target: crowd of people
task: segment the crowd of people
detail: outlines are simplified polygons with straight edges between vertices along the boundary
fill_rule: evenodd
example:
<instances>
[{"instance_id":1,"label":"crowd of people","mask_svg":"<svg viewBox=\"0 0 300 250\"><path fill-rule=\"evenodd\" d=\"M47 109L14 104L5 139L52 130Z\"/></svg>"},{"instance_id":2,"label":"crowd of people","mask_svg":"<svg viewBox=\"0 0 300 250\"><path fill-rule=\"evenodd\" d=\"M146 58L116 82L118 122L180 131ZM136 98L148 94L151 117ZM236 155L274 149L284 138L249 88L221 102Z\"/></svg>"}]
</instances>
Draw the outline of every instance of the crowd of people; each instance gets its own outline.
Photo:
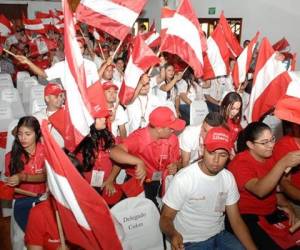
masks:
<instances>
[{"instance_id":1,"label":"crowd of people","mask_svg":"<svg viewBox=\"0 0 300 250\"><path fill-rule=\"evenodd\" d=\"M64 136L51 121L50 117L64 107L66 99L64 84L65 63L63 38L59 33L52 31L47 35L57 41L58 47L44 54L33 57L28 50L26 34L21 28L16 32L19 42L8 48L15 56L3 53L0 60L1 72L10 73L16 84L16 76L19 71L28 71L45 85L44 96L46 108L28 116L20 118L13 134L15 138L11 150L5 157L5 178L6 185L34 193L37 197L30 197L16 192L14 196L11 240L14 249L21 249L26 245L28 249L59 249L60 240L53 211L53 205L45 193L50 196L46 183L45 157L41 126L42 120L49 120L49 131L84 179L103 197L110 208L126 197L142 195L152 201L161 213L160 228L174 249L300 249L300 233L292 228L300 218L300 171L300 124L282 121L284 129L282 138L276 138L271 128L261 120L247 124L244 114L251 92L251 76L235 91L230 74L207 80L195 77L191 68L185 70L179 67L168 53L160 54L160 63L150 75L146 73L141 76L132 99L127 105L120 104L118 98L127 61L127 48L123 47L112 57L117 43L113 40L100 44L87 30L83 38L81 33L77 39L84 61L87 87L97 83L102 85L107 108L94 113L94 121L88 134L72 152L64 148ZM191 124L191 104L197 101L206 102L208 112L201 123ZM126 172L123 186L115 181L123 168ZM76 248L66 238L69 248Z\"/></svg>"}]
</instances>

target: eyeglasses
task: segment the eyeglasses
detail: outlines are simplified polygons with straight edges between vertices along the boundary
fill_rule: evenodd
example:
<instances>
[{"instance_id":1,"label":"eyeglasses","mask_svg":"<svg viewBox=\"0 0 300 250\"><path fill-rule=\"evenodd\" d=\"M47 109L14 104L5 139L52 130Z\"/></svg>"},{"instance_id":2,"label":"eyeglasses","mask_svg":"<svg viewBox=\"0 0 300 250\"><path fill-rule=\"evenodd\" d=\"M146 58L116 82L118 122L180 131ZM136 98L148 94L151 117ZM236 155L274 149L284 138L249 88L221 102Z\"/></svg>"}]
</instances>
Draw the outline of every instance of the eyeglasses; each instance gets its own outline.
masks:
<instances>
[{"instance_id":1,"label":"eyeglasses","mask_svg":"<svg viewBox=\"0 0 300 250\"><path fill-rule=\"evenodd\" d=\"M276 137L275 136L271 136L273 137L269 140L267 140L260 142L253 141L253 143L259 144L263 146L266 146L270 144L274 144L276 141Z\"/></svg>"}]
</instances>

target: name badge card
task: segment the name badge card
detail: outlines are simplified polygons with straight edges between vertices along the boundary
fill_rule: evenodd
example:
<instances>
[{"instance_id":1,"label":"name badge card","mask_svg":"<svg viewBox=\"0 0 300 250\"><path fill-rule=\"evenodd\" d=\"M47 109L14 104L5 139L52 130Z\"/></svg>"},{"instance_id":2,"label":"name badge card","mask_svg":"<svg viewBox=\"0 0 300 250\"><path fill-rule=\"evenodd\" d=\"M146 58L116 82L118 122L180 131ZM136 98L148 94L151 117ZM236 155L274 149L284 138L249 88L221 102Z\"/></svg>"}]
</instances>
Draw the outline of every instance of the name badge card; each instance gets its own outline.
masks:
<instances>
[{"instance_id":1,"label":"name badge card","mask_svg":"<svg viewBox=\"0 0 300 250\"><path fill-rule=\"evenodd\" d=\"M101 187L103 183L104 175L104 171L92 170L92 175L91 182L91 186L96 187Z\"/></svg>"}]
</instances>

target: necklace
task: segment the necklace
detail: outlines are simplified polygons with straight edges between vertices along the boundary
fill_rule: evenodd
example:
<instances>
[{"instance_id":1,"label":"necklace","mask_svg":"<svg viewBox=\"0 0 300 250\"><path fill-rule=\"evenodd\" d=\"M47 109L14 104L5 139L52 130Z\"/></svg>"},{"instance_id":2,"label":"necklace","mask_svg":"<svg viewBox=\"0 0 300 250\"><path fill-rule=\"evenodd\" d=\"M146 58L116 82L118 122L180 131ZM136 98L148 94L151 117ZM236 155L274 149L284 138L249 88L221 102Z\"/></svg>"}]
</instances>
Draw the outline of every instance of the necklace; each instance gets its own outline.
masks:
<instances>
[{"instance_id":1,"label":"necklace","mask_svg":"<svg viewBox=\"0 0 300 250\"><path fill-rule=\"evenodd\" d=\"M139 126L140 128L145 126L146 125L146 121L145 116L148 104L148 94L146 97L146 102L144 106L143 103L140 97L140 95L138 98L140 106L141 114L140 126Z\"/></svg>"}]
</instances>

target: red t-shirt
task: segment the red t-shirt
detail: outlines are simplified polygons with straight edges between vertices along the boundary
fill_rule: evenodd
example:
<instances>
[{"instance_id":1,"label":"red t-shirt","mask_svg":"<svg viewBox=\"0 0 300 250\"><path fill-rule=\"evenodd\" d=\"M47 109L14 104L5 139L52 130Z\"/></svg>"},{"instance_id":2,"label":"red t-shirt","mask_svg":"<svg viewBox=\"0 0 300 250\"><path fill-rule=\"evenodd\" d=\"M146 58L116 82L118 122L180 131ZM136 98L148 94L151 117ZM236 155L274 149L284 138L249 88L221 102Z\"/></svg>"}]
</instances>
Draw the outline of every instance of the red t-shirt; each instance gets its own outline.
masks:
<instances>
[{"instance_id":1,"label":"red t-shirt","mask_svg":"<svg viewBox=\"0 0 300 250\"><path fill-rule=\"evenodd\" d=\"M60 240L58 231L53 209L49 200L47 200L38 204L30 210L28 222L25 233L25 238L24 238L26 245L34 245L41 246L45 249L50 250L57 250L60 245Z\"/></svg>"},{"instance_id":2,"label":"red t-shirt","mask_svg":"<svg viewBox=\"0 0 300 250\"><path fill-rule=\"evenodd\" d=\"M232 144L234 144L237 139L239 133L242 129L241 125L239 124L241 123L234 123L232 119L228 119L227 122L227 126L229 127L230 133L230 137L232 141Z\"/></svg>"},{"instance_id":3,"label":"red t-shirt","mask_svg":"<svg viewBox=\"0 0 300 250\"><path fill-rule=\"evenodd\" d=\"M288 136L283 136L276 144L274 148L273 155L275 162L277 162L281 159L288 153L293 151L300 150L300 148L297 144L295 140L292 136L286 135ZM291 183L296 187L300 189L300 166L293 168L291 172Z\"/></svg>"},{"instance_id":4,"label":"red t-shirt","mask_svg":"<svg viewBox=\"0 0 300 250\"><path fill-rule=\"evenodd\" d=\"M31 175L44 173L45 169L45 157L44 148L42 144L41 143L37 143L35 153L29 158L29 162L28 163L24 165L24 169L20 172L25 173ZM45 192L46 188L45 182L38 183L22 182L17 187L21 189L29 191L40 194ZM10 161L11 157L11 153L7 153L5 157L5 175L7 176L11 176L9 166ZM14 197L25 197L22 195L17 195Z\"/></svg>"},{"instance_id":5,"label":"red t-shirt","mask_svg":"<svg viewBox=\"0 0 300 250\"><path fill-rule=\"evenodd\" d=\"M272 168L275 164L273 158L269 158L264 162L259 162L252 156L248 150L243 152L236 155L234 159L230 163L228 168L233 174L236 180L237 184L240 194L240 199L238 204L241 214L249 214L264 215L269 214L275 210L277 202L275 192L275 188L269 195L262 199L259 198L250 192L245 189L245 184L252 179L257 178L261 178L265 176Z\"/></svg>"},{"instance_id":6,"label":"red t-shirt","mask_svg":"<svg viewBox=\"0 0 300 250\"><path fill-rule=\"evenodd\" d=\"M112 162L110 158L109 153L108 151L99 150L98 155L96 159L95 163L92 170L104 171L104 180L106 180L110 174L112 170ZM92 171L88 171L90 172L85 172L83 173L84 177L90 184L92 176ZM80 161L83 162L82 154L81 153L77 155L77 156Z\"/></svg>"},{"instance_id":7,"label":"red t-shirt","mask_svg":"<svg viewBox=\"0 0 300 250\"><path fill-rule=\"evenodd\" d=\"M173 134L167 139L155 139L151 137L148 126L147 128L142 128L135 131L126 138L123 141L122 145L126 147L129 153L142 159L146 165L147 179L152 179L153 174L158 171L164 171L168 165L175 162L179 160L180 158L179 144L177 136ZM126 171L128 175L134 176L134 169L129 167Z\"/></svg>"}]
</instances>

